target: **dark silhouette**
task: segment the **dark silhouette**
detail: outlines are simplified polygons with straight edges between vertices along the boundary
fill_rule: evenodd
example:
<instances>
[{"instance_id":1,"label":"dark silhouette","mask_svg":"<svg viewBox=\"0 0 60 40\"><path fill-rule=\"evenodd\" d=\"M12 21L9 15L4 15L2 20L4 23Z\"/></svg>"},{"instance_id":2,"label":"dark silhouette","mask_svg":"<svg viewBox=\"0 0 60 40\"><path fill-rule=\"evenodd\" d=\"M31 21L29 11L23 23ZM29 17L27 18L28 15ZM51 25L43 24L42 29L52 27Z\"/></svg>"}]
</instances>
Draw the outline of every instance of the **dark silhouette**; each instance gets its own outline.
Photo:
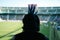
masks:
<instances>
[{"instance_id":1,"label":"dark silhouette","mask_svg":"<svg viewBox=\"0 0 60 40\"><path fill-rule=\"evenodd\" d=\"M29 13L25 15L22 21L23 21L23 32L15 35L13 40L48 40L48 38L47 38L42 34L38 32L40 28L40 21L37 15L35 14L34 13L36 5L31 5L31 8L29 4L28 10L29 8L28 12Z\"/></svg>"}]
</instances>

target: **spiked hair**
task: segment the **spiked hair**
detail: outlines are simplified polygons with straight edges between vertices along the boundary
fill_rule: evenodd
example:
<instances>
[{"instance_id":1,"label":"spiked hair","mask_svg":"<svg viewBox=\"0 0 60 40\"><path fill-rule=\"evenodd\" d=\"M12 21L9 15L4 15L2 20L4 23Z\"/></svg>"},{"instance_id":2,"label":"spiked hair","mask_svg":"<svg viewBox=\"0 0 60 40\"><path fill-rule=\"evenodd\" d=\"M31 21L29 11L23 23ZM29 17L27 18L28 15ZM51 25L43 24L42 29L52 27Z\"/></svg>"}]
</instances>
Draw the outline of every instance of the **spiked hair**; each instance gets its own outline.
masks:
<instances>
[{"instance_id":1,"label":"spiked hair","mask_svg":"<svg viewBox=\"0 0 60 40\"><path fill-rule=\"evenodd\" d=\"M34 13L36 6L35 5L31 5L31 7L29 4L28 9L28 14L25 15L23 19L23 21L24 27L23 27L26 31L26 29L35 31L39 31L39 26L40 24L38 16L35 14Z\"/></svg>"}]
</instances>

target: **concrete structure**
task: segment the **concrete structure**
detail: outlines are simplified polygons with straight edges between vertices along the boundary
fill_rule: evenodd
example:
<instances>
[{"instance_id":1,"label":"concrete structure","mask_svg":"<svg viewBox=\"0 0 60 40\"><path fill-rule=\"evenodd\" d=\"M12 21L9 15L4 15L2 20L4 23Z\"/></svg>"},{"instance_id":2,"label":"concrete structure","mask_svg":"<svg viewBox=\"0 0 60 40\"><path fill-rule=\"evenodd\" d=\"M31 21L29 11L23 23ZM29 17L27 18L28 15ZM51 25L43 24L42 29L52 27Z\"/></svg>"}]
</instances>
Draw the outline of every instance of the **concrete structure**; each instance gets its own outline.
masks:
<instances>
[{"instance_id":1,"label":"concrete structure","mask_svg":"<svg viewBox=\"0 0 60 40\"><path fill-rule=\"evenodd\" d=\"M26 7L0 7L0 18L3 20L21 20L22 19L24 15L28 13L28 8ZM38 7L38 11L37 15L39 16L39 19L43 21L43 20L46 21L48 20L49 22L51 17L51 21L53 18L54 20L56 16L59 15L60 15L60 7ZM52 17L53 16L55 17Z\"/></svg>"}]
</instances>

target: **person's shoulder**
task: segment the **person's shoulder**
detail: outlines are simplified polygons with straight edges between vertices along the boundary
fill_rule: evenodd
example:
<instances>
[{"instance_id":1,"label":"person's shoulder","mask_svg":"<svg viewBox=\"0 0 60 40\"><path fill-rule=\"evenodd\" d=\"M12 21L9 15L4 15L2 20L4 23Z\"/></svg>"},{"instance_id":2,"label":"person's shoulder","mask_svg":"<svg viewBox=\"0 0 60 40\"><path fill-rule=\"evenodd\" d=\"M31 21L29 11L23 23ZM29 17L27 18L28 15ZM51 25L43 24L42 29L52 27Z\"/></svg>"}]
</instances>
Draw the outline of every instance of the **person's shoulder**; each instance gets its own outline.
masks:
<instances>
[{"instance_id":1,"label":"person's shoulder","mask_svg":"<svg viewBox=\"0 0 60 40\"><path fill-rule=\"evenodd\" d=\"M15 37L22 36L23 33L19 33L15 35Z\"/></svg>"},{"instance_id":2,"label":"person's shoulder","mask_svg":"<svg viewBox=\"0 0 60 40\"><path fill-rule=\"evenodd\" d=\"M46 36L41 33L37 33L41 36L45 36L44 37Z\"/></svg>"},{"instance_id":3,"label":"person's shoulder","mask_svg":"<svg viewBox=\"0 0 60 40\"><path fill-rule=\"evenodd\" d=\"M22 34L21 36L22 33L17 33L19 34L15 34L11 40L19 40L17 39L21 38Z\"/></svg>"},{"instance_id":4,"label":"person's shoulder","mask_svg":"<svg viewBox=\"0 0 60 40\"><path fill-rule=\"evenodd\" d=\"M46 36L41 33L38 33L38 35L42 38L46 40L49 40Z\"/></svg>"}]
</instances>

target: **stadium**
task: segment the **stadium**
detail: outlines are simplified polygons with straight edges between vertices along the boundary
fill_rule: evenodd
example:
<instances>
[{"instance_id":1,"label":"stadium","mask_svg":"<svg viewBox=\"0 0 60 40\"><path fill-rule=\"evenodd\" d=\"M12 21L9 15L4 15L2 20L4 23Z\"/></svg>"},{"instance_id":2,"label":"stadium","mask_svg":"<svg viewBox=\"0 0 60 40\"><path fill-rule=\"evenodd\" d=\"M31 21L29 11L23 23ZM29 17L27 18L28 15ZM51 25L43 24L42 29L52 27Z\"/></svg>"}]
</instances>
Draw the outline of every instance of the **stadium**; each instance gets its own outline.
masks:
<instances>
[{"instance_id":1,"label":"stadium","mask_svg":"<svg viewBox=\"0 0 60 40\"><path fill-rule=\"evenodd\" d=\"M23 25L22 20L24 16L24 15L28 13L28 8L26 7L0 7L0 40L11 40L11 39L14 35L23 31L22 27ZM49 40L60 40L60 7L38 7L38 13L37 14L40 20L40 31L39 32L43 33L45 36L49 38Z\"/></svg>"}]
</instances>

